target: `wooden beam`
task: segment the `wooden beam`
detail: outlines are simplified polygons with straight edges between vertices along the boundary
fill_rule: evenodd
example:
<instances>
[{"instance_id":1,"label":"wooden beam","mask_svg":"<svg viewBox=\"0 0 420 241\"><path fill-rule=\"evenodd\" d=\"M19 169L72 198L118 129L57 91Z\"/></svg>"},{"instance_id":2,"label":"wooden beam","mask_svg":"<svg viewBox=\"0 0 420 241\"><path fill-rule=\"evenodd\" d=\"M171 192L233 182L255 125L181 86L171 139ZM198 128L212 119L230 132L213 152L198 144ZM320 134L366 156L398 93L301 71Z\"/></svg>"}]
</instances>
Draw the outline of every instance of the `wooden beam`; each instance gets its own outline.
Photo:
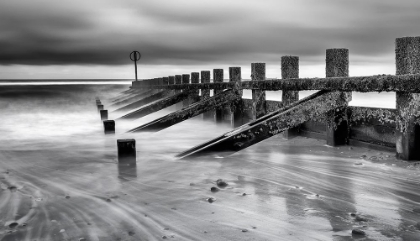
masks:
<instances>
[{"instance_id":1,"label":"wooden beam","mask_svg":"<svg viewBox=\"0 0 420 241\"><path fill-rule=\"evenodd\" d=\"M186 99L188 98L188 92L182 92L166 98L155 103L153 103L137 110L127 114L119 118L120 119L137 119L145 116L163 109L177 103L181 102Z\"/></svg>"},{"instance_id":2,"label":"wooden beam","mask_svg":"<svg viewBox=\"0 0 420 241\"><path fill-rule=\"evenodd\" d=\"M232 90L227 90L214 96L193 104L181 110L172 113L148 123L133 129L128 132L134 132L149 131L156 132L193 117L206 112L231 103L235 101L239 101L241 97Z\"/></svg>"},{"instance_id":3,"label":"wooden beam","mask_svg":"<svg viewBox=\"0 0 420 241\"><path fill-rule=\"evenodd\" d=\"M330 110L347 104L347 95L340 92L332 92L320 91L316 93L290 105L275 112L270 113L258 119L240 127L219 137L177 155L178 158L195 157L216 152L219 156L230 154L239 151L275 135L315 117L324 114Z\"/></svg>"}]
</instances>

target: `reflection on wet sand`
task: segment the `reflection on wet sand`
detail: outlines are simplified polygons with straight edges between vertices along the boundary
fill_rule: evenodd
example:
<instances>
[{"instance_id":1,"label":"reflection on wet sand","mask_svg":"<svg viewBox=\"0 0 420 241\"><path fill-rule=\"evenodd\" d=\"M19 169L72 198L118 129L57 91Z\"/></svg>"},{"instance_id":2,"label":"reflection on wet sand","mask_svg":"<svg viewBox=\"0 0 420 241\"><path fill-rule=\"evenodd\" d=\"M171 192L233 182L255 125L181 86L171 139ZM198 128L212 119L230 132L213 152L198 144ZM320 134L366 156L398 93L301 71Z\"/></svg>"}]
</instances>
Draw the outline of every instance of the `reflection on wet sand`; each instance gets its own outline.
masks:
<instances>
[{"instance_id":1,"label":"reflection on wet sand","mask_svg":"<svg viewBox=\"0 0 420 241\"><path fill-rule=\"evenodd\" d=\"M12 102L9 97L0 95L0 105L4 107L0 139L0 240L247 240L352 240L351 229L358 228L365 231L368 240L419 240L420 198L418 190L420 171L415 164L408 168L394 158L392 153L371 151L361 148L329 148L324 141L298 137L290 142L276 137L224 158L205 157L188 161L173 159L174 155L201 142L226 132L230 128L195 119L187 121L158 133L126 134L122 132L163 114L166 110L135 122L118 122L115 135L104 135L103 128L94 104L94 95L118 92L114 88L104 89L97 93L91 89L63 87L62 93L57 86L52 90L45 87L44 92L50 93L46 108L42 107L45 100L19 89L23 99ZM136 138L137 162L118 163L116 141L122 138ZM217 179L223 179L228 185L218 185ZM359 158L363 155L373 158ZM211 191L217 186L218 191Z\"/></svg>"}]
</instances>

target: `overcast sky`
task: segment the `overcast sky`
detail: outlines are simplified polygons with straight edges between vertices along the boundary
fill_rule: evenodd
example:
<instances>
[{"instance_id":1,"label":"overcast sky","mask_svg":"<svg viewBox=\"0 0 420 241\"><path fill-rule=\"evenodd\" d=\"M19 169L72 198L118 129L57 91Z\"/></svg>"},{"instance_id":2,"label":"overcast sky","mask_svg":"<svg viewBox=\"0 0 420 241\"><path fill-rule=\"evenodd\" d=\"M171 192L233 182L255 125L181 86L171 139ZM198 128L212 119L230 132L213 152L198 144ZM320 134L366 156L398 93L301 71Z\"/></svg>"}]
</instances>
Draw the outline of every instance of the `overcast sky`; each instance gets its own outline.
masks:
<instances>
[{"instance_id":1,"label":"overcast sky","mask_svg":"<svg viewBox=\"0 0 420 241\"><path fill-rule=\"evenodd\" d=\"M325 76L325 49L339 47L348 48L350 52L350 75L395 74L394 43L396 37L420 35L420 0L261 0L257 1L237 0L62 0L0 0L0 78L134 78L132 62L128 59L131 50L138 50L143 54L139 64L139 78L156 77L187 73L208 69L241 66L246 79L251 62L267 62L268 77L280 77L280 58L283 54L300 56L301 77Z\"/></svg>"}]
</instances>

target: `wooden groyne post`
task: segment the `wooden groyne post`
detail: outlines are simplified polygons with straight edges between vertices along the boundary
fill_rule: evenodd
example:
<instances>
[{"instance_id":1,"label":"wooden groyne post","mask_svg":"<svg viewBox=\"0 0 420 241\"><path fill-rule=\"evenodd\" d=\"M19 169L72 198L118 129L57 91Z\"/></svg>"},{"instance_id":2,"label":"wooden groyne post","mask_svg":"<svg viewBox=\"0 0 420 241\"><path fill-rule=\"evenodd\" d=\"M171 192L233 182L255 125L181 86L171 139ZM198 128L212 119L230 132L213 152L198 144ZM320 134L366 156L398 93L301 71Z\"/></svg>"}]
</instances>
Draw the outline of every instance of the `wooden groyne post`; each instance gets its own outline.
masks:
<instances>
[{"instance_id":1,"label":"wooden groyne post","mask_svg":"<svg viewBox=\"0 0 420 241\"><path fill-rule=\"evenodd\" d=\"M420 160L420 128L419 124L420 110L420 94L416 93L402 92L398 91L396 94L397 120L397 127L396 150L398 157L404 160ZM395 43L396 65L396 75L419 74L420 72L420 37L406 37L402 38L397 38Z\"/></svg>"}]
</instances>

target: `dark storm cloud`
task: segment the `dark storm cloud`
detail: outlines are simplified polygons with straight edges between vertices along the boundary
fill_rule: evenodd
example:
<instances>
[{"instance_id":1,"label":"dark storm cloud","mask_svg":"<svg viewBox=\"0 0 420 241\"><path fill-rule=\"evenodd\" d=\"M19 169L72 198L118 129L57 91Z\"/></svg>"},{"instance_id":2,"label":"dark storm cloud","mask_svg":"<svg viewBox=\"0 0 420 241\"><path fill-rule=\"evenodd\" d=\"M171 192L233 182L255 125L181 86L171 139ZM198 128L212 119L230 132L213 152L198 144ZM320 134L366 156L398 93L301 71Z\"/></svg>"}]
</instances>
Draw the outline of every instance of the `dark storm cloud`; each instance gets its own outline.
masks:
<instances>
[{"instance_id":1,"label":"dark storm cloud","mask_svg":"<svg viewBox=\"0 0 420 241\"><path fill-rule=\"evenodd\" d=\"M215 0L193 1L184 0L170 1L159 0L153 1L136 1L132 0L116 1L106 0L76 1L54 1L50 0L34 1L3 0L0 4L0 64L5 65L18 64L39 65L62 64L95 64L116 65L129 63L128 54L135 49L142 52L142 64L164 64L168 65L222 62L238 64L253 61L264 61L277 60L282 55L299 55L304 62L323 57L326 48L343 47L349 48L351 55L358 56L356 60L365 58L380 61L381 56L392 54L396 37L420 35L420 2L408 0L401 1L385 0L366 1L362 0L341 1L331 0L307 1L301 0L287 1L265 0L257 2L240 0L230 1Z\"/></svg>"}]
</instances>

